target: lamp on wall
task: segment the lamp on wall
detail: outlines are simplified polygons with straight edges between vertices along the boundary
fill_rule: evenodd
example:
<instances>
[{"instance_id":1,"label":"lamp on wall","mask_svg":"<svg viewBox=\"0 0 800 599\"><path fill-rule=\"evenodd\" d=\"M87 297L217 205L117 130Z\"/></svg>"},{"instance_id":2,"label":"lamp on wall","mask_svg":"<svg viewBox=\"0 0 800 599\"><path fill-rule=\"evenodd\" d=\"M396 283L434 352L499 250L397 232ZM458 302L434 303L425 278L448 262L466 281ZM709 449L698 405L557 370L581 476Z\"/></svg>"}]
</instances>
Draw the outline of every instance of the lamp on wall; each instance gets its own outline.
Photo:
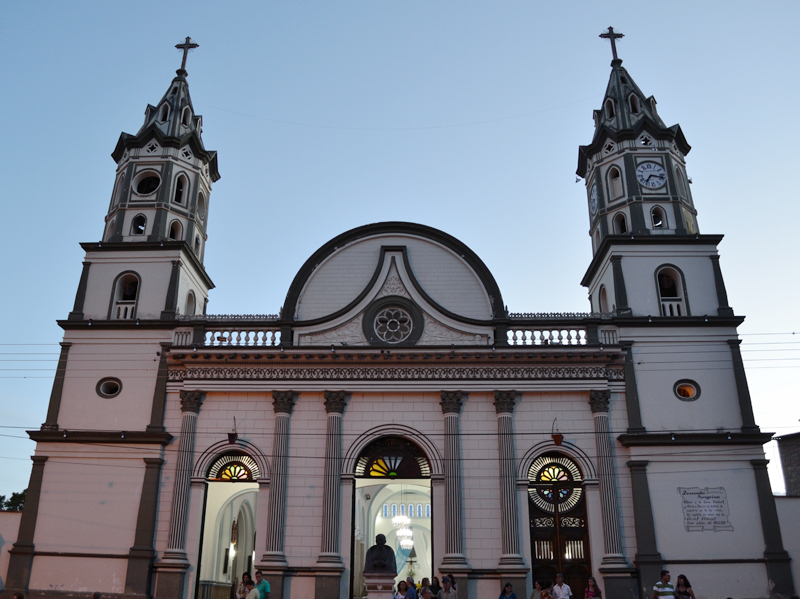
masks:
<instances>
[{"instance_id":1,"label":"lamp on wall","mask_svg":"<svg viewBox=\"0 0 800 599\"><path fill-rule=\"evenodd\" d=\"M232 432L227 433L228 439L229 444L233 444L237 442L238 437L236 420L234 415L233 419L234 423L234 424Z\"/></svg>"},{"instance_id":2,"label":"lamp on wall","mask_svg":"<svg viewBox=\"0 0 800 599\"><path fill-rule=\"evenodd\" d=\"M564 436L564 435L559 432L557 425L557 418L555 418L551 429L551 435L556 446L561 446Z\"/></svg>"}]
</instances>

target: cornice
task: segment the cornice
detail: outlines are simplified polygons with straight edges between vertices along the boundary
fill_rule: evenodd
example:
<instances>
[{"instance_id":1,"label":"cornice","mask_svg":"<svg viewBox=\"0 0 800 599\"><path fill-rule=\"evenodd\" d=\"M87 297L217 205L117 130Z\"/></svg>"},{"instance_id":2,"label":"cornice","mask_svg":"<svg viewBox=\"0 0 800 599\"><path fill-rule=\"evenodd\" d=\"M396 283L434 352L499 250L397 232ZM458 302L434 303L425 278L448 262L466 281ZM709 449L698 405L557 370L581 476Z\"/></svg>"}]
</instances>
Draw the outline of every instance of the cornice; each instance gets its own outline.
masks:
<instances>
[{"instance_id":1,"label":"cornice","mask_svg":"<svg viewBox=\"0 0 800 599\"><path fill-rule=\"evenodd\" d=\"M730 432L710 433L670 432L660 433L623 434L616 437L624 447L651 446L664 446L729 445L752 445L761 446L772 440L773 433L752 433Z\"/></svg>"},{"instance_id":2,"label":"cornice","mask_svg":"<svg viewBox=\"0 0 800 599\"><path fill-rule=\"evenodd\" d=\"M174 438L169 433L163 433L132 431L81 431L59 430L51 431L33 430L27 432L30 438L36 442L77 443L128 444L152 444L167 445Z\"/></svg>"}]
</instances>

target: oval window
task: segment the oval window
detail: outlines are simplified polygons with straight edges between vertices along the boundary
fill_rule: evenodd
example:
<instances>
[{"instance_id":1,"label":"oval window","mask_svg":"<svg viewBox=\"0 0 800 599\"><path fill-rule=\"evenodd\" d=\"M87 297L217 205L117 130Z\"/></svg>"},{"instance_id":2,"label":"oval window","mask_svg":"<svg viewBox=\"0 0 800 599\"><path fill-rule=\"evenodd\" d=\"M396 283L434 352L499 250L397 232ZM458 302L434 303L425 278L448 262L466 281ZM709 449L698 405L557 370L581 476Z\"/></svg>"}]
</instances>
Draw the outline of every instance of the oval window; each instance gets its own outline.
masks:
<instances>
[{"instance_id":1,"label":"oval window","mask_svg":"<svg viewBox=\"0 0 800 599\"><path fill-rule=\"evenodd\" d=\"M153 173L148 173L140 178L136 185L136 193L139 195L150 195L159 187L160 181L160 177Z\"/></svg>"},{"instance_id":2,"label":"oval window","mask_svg":"<svg viewBox=\"0 0 800 599\"><path fill-rule=\"evenodd\" d=\"M695 401L700 395L700 387L695 381L689 380L681 380L675 383L674 390L675 395L682 401Z\"/></svg>"},{"instance_id":3,"label":"oval window","mask_svg":"<svg viewBox=\"0 0 800 599\"><path fill-rule=\"evenodd\" d=\"M112 398L117 396L121 392L122 384L119 379L112 377L109 377L102 379L97 383L96 390L98 395L104 398Z\"/></svg>"}]
</instances>

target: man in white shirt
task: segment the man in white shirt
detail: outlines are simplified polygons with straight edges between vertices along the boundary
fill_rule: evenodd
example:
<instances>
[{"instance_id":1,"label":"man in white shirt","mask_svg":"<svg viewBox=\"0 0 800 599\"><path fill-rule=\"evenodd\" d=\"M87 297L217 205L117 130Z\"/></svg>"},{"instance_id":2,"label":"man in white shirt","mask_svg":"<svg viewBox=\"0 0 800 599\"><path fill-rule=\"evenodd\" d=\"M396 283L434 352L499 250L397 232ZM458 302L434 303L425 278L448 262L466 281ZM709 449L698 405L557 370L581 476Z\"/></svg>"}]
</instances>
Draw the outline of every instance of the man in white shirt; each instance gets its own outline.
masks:
<instances>
[{"instance_id":1,"label":"man in white shirt","mask_svg":"<svg viewBox=\"0 0 800 599\"><path fill-rule=\"evenodd\" d=\"M571 589L569 585L564 584L564 579L563 574L559 573L556 576L556 583L553 588L552 592L554 599L569 599L572 597L572 593Z\"/></svg>"},{"instance_id":2,"label":"man in white shirt","mask_svg":"<svg viewBox=\"0 0 800 599\"><path fill-rule=\"evenodd\" d=\"M245 583L248 593L245 599L260 599L260 595L259 591L256 587L254 581L251 579L247 579L249 580Z\"/></svg>"}]
</instances>

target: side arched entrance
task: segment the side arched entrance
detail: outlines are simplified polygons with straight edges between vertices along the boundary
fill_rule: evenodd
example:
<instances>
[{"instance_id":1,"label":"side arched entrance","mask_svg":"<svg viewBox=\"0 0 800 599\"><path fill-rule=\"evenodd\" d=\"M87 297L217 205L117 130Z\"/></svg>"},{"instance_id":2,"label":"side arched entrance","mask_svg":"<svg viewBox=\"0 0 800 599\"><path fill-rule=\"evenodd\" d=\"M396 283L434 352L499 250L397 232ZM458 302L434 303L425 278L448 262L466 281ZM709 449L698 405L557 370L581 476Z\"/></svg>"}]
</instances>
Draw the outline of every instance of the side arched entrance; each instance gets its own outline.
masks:
<instances>
[{"instance_id":1,"label":"side arched entrance","mask_svg":"<svg viewBox=\"0 0 800 599\"><path fill-rule=\"evenodd\" d=\"M549 580L555 584L555 575L562 572L576 599L582 599L591 571L586 500L583 484L584 477L576 461L559 452L548 452L534 459L528 471L528 497L533 581Z\"/></svg>"}]
</instances>

